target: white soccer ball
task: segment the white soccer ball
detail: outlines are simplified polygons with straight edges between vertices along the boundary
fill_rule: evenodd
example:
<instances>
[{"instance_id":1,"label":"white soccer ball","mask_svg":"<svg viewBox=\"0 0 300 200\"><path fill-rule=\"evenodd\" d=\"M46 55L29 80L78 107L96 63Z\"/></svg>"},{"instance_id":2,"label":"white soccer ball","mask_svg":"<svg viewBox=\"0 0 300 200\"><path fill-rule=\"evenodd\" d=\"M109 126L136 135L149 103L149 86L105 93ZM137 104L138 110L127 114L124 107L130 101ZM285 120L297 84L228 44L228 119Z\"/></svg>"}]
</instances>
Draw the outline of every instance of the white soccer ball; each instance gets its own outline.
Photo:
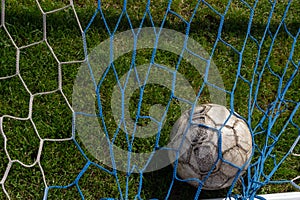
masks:
<instances>
[{"instance_id":1,"label":"white soccer ball","mask_svg":"<svg viewBox=\"0 0 300 200\"><path fill-rule=\"evenodd\" d=\"M246 170L248 166L247 164L252 154L252 137L247 124L241 119L237 113L230 115L230 111L226 107L215 104L205 104L196 107L193 114L191 124L189 121L191 110L186 111L177 121L173 127L171 134L171 147L179 150L179 155L177 169L177 174L183 179L196 178L203 182L202 188L208 190L218 190L230 186L237 175L242 175ZM176 159L174 151L170 151L169 156L172 161ZM193 186L198 187L199 181L187 181ZM221 156L219 158L219 150Z\"/></svg>"}]
</instances>

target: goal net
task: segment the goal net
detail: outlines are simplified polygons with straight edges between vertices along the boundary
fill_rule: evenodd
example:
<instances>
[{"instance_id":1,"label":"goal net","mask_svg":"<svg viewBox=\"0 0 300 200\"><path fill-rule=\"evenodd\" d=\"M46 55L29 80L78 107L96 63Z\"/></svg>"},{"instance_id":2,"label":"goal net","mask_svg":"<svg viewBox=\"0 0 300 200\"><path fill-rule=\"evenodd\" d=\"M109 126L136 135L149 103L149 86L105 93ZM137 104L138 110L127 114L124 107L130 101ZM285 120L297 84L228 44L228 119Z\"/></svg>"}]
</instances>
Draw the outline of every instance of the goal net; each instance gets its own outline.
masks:
<instances>
[{"instance_id":1,"label":"goal net","mask_svg":"<svg viewBox=\"0 0 300 200\"><path fill-rule=\"evenodd\" d=\"M197 199L208 198L253 199L300 198L300 78L299 74L300 56L299 36L300 32L300 7L298 1L260 0L178 0L160 1L66 0L62 1L28 0L1 0L0 49L0 199ZM230 187L212 191L203 189L206 180L216 168L212 167L204 180L192 179L200 184L197 188L188 184L189 179L183 179L176 172L177 153L173 161L168 154L180 151L170 147L170 133L174 124L184 111L206 103L213 103L226 106L232 114L236 113L248 124L253 140L252 157L243 167L220 159L240 172L247 165L247 171L241 176L236 175ZM217 149L223 149L220 141Z\"/></svg>"}]
</instances>

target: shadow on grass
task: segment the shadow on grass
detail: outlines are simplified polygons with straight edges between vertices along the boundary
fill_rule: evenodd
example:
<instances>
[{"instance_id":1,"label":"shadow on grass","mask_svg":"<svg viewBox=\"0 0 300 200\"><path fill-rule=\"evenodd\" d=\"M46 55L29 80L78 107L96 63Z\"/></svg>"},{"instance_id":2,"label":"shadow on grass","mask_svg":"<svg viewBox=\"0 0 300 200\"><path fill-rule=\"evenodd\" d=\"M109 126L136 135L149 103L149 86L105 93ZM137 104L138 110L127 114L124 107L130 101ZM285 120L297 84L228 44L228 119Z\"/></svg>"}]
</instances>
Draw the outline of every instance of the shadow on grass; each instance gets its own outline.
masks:
<instances>
[{"instance_id":1,"label":"shadow on grass","mask_svg":"<svg viewBox=\"0 0 300 200\"><path fill-rule=\"evenodd\" d=\"M28 9L20 9L16 7L12 10L6 11L5 15L8 23L21 30L14 29L18 32L21 39L26 40L31 32L29 29L33 30L37 29L43 31L41 26L42 22L41 13L32 11L28 16ZM203 35L210 43L216 42L210 38L209 34L217 32L220 24L220 17L215 13L208 9L205 9L205 11L195 17L190 25L190 35ZM238 37L243 37L247 31L247 28L249 21L248 15L227 15L222 32L229 35L233 34ZM77 21L73 20L74 15L70 11L59 11L57 16L55 18L47 19L47 25L48 25L55 29L62 26L66 32L78 31ZM76 11L83 28L84 30L95 12L96 6L88 6L82 7L81 3L81 7L77 7L75 2ZM182 21L178 20L174 15L169 14L167 19L164 24L164 28L171 28L184 33L185 32L186 24ZM263 19L253 20L251 27L251 34L261 34L265 32L266 24ZM120 16L118 12L108 9L105 13L105 19L109 27L114 27ZM286 23L287 30L288 30L295 35L298 31L300 26L300 22L296 20ZM102 23L98 23L93 26L90 31L100 35L106 33L106 26ZM138 28L141 24L141 18L130 17L132 28ZM125 31L130 29L130 25L126 19L124 22L119 24L118 31ZM148 15L143 22L143 27L152 27L152 22ZM276 22L272 21L269 26L270 30L275 30L281 22L277 19ZM152 18L154 24L160 27L162 20ZM164 11L162 7L160 11ZM98 11L98 15L100 18L100 14Z\"/></svg>"}]
</instances>

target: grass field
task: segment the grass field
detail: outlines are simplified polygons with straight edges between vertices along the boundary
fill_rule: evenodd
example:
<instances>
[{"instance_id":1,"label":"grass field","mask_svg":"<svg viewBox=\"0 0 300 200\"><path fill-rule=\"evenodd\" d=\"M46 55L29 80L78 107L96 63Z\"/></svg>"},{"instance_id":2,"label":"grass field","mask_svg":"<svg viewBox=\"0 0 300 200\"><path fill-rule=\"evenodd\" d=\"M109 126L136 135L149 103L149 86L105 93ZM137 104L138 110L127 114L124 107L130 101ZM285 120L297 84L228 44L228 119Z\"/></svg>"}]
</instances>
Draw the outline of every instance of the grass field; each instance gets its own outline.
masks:
<instances>
[{"instance_id":1,"label":"grass field","mask_svg":"<svg viewBox=\"0 0 300 200\"><path fill-rule=\"evenodd\" d=\"M0 150L0 199L7 199L4 188L12 199L43 199L45 187L44 180L48 186L67 186L75 181L79 184L60 189L54 188L49 190L48 199L80 199L79 186L85 199L98 199L106 197L121 199L127 195L129 199L134 199L139 191L140 175L117 172L119 186L115 177L103 171L95 165L90 165L80 179L76 179L87 162L72 139L72 112L67 102L72 103L73 84L81 63L66 63L70 61L81 61L85 59L81 32L71 7L46 15L47 40L55 53L55 57L44 42L20 49L19 59L17 63L17 51L2 25L0 29L0 121L1 125ZM293 39L300 32L300 5L296 0L292 3L285 19L286 29L282 26L279 30L273 43L272 39L281 21L287 1L278 1L270 23L269 31L264 38L264 33L272 5L266 0L257 2L250 33L257 41L248 39L243 53L240 77L234 90L239 56L233 49L221 42L214 48L221 19L209 6L201 2L192 23L189 36L202 45L209 54L214 49L213 59L221 74L226 90L234 96L227 95L227 105L233 99L235 110L249 122L253 131L256 147L252 162L264 163L263 174L270 175L274 167L274 160L279 162L289 150L291 146L299 136L300 126L300 102L300 78L299 74L300 52L299 38L294 48L294 55L290 55ZM31 0L5 1L5 26L18 48L43 40L44 35L43 28L43 16L35 1ZM230 5L224 21L221 38L240 52L244 44L248 26L250 11L241 1L233 0ZM264 186L259 188L258 194L286 192L297 190L290 184L264 184L278 180L290 180L300 175L299 157L290 154L270 179L262 176L258 181ZM142 178L143 182L140 198L145 199L155 198L164 199L168 193L173 174L171 165L160 170L143 174ZM111 138L118 127L114 120L110 103L117 80L113 70L109 70L101 86L100 90L103 112L103 117L106 122L108 132ZM145 87L141 115L149 115L150 107L155 104L166 106L170 94L170 90L155 84L150 84ZM127 2L127 11L131 24L123 17L116 33L130 29L130 24L135 28L139 27L147 4L143 1L131 1ZM98 14L86 33L87 48L89 52L109 36L102 17ZM87 27L97 7L97 0L74 0L75 9L83 29ZM114 28L122 11L123 1L104 0L101 5L110 30ZM177 101L173 100L171 104L159 143L162 147L168 142L170 130L181 113ZM183 59L178 70L186 78L197 94L204 80L191 65ZM183 182L175 180L168 199L194 199L197 190ZM171 9L188 21L198 1L189 0L172 0ZM160 26L169 2L160 0L151 2L150 9L154 26ZM152 137L145 139L136 138L132 151L137 152L151 152L157 138ZM167 66L174 66L179 56L158 49L154 62ZM129 69L132 55L128 53L117 59L114 63L117 73L121 78ZM169 14L163 27L185 33L186 25L182 20L174 15ZM286 106L266 112L272 102L278 104L277 98L294 73L295 77L284 96ZM45 13L68 5L68 1L50 1L40 0L40 4ZM152 49L137 50L136 65L148 64L151 57ZM247 81L254 80L253 92L257 87L256 107L249 113L248 106L250 86ZM131 116L135 117L140 94L138 90L131 96L129 109ZM201 191L200 198L225 197L228 189L216 191ZM228 0L211 0L207 1L217 12L224 13ZM121 131L115 141L115 145L127 150L126 135ZM101 165L85 148L77 135L76 140L90 160ZM10 160L16 160L33 167L24 167L18 162L13 161L6 181L2 182ZM206 103L210 101L206 86L198 103ZM142 27L152 27L151 19L147 16ZM138 124L143 126L149 124L150 119L139 119ZM232 193L241 194L242 187L239 182ZM263 161L259 159L271 148L271 154ZM62 73L62 87L59 89L59 65ZM289 55L295 64L286 66ZM299 142L293 152L300 154ZM248 4L252 6L255 0L248 0ZM268 129L272 134L273 138L267 136ZM266 114L268 119L259 123ZM267 57L269 65L263 66ZM292 122L289 117L295 111ZM16 62L20 70L16 72ZM63 139L60 141L52 141L52 139ZM261 47L257 45L263 40ZM256 62L258 54L261 58ZM20 76L26 84L25 88ZM275 119L274 124L269 123Z\"/></svg>"}]
</instances>

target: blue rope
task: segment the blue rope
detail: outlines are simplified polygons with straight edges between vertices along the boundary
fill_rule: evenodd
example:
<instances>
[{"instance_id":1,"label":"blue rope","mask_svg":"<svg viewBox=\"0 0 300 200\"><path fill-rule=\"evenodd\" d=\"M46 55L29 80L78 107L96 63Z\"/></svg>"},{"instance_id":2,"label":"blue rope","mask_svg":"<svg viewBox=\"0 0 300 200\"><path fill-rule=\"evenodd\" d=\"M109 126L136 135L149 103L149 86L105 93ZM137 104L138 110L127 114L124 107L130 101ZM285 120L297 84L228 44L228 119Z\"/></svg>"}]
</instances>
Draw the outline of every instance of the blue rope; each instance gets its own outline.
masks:
<instances>
[{"instance_id":1,"label":"blue rope","mask_svg":"<svg viewBox=\"0 0 300 200\"><path fill-rule=\"evenodd\" d=\"M293 121L296 113L300 106L300 103L289 99L285 99L286 94L299 74L299 68L300 62L293 60L293 56L300 33L300 27L295 35L289 31L285 20L293 0L289 1L284 11L280 22L275 32L270 30L271 23L276 7L277 1L269 2L271 7L265 28L261 39L256 38L252 32L252 27L255 10L259 1L256 0L252 6L244 0L239 0L249 11L249 18L246 35L240 50L222 37L223 27L232 2L228 0L226 7L223 13L219 12L209 3L204 0L199 0L193 10L190 18L186 19L178 13L171 9L173 1L169 1L159 28L155 28L155 25L150 8L151 1L148 0L141 20L138 28L142 28L146 20L149 19L156 37L152 52L150 63L144 82L141 81L135 67L138 36L139 32L132 32L134 39L134 47L128 76L123 87L120 82L119 77L113 62L114 56L114 46L113 39L123 19L125 19L133 31L134 27L127 11L127 0L124 0L122 11L114 27L110 27L103 10L101 0L98 0L97 8L94 13L85 29L82 37L85 55L91 77L95 87L99 112L99 116L92 116L87 113L75 113L73 117L73 137L76 145L81 153L87 161L84 167L73 182L68 185L62 186L50 186L45 189L44 199L46 199L50 189L65 189L75 185L82 199L84 199L84 195L81 191L79 181L90 165L95 166L104 172L114 177L117 183L120 196L117 199L128 199L130 187L130 177L135 169L139 171L139 185L134 199L141 199L143 190L143 174L147 166L143 168L139 169L135 166L131 166L132 151L135 140L135 136L138 120L147 118L155 122L161 127L168 111L170 104L173 99L193 105L193 110L197 103L197 101L207 85L210 85L229 94L231 114L234 112L234 99L235 91L238 86L240 79L250 87L248 100L247 104L248 108L248 116L246 120L250 126L252 123L251 115L256 108L263 114L258 123L250 127L254 137L266 134L264 147L254 144L254 149L261 156L250 164L246 179L241 178L242 186L242 193L237 195L232 195L233 185L229 188L227 195L239 199L252 199L255 197L259 199L265 199L256 195L256 192L262 187L267 184L273 183L277 184L284 183L290 183L300 190L299 186L289 180L272 180L273 176L279 167L292 152L297 143L295 143L290 149L278 162L276 156L272 152L287 126L292 125L299 131L298 142L300 135L300 131L299 122ZM184 53L188 53L206 62L206 68L204 76L204 81L199 90L196 96L195 102L191 102L176 96L172 91L165 111L161 121L146 116L142 116L141 109L146 85L152 68L160 68L172 73L175 81ZM141 86L139 90L140 94L137 110L134 130L131 134L126 129L126 123L123 115L112 138L109 134L105 123L100 93L101 87L107 75L111 70L122 93L121 102L121 107L124 111L124 95L130 73L135 73L137 82ZM109 144L111 157L113 165L113 169L109 170L104 167L89 160L75 138L76 118L77 115L83 115L87 117L99 117L100 119ZM209 59L202 58L186 46L192 29L191 25L198 11L201 4L208 7L211 11L220 17L220 22L216 39L209 54ZM170 15L175 16L186 25L185 36L185 42L179 58L173 71L155 62L161 31L165 26L167 18ZM110 49L110 63L99 82L95 80L92 69L89 62L86 39L86 35L91 25L94 21L97 15L100 15L111 40ZM211 63L217 48L220 43L225 45L238 55L238 63L233 86L230 92L211 84L207 79ZM273 46L277 38L279 33L283 29L293 41L288 60L281 75L275 72L269 62L272 54ZM114 161L114 150L112 147L119 135L122 126L125 126L126 140L128 148L126 183L125 191L120 185L118 175ZM265 72L270 72L274 77L279 80L277 96L267 109L262 108L258 103L258 96L263 76ZM254 42L258 50L258 54L254 64L254 71L250 81L241 75L241 70L243 63L243 57L248 40ZM293 103L295 107L282 128L280 132L276 134L272 132L272 127L276 124L278 119L285 110L288 103ZM187 180L180 179L174 170L169 189L166 192L166 200L170 197L173 185L177 181L186 182L190 180L198 181L199 185L195 195L194 199L198 199L202 190L203 180L199 180L195 178ZM268 174L264 171L264 167L266 160L272 158L274 167ZM260 57L268 36L271 39L266 58ZM159 149L160 131L158 131L156 137L156 144L151 156ZM222 159L221 151L218 156L225 162L237 168L241 171L242 168ZM291 75L287 76L287 70L293 67L293 71ZM113 200L117 198L105 197L100 200ZM176 160L174 166L175 170L177 166ZM175 87L175 83L173 83L173 92ZM267 123L268 128L262 124ZM170 151L173 149L163 148ZM285 78L289 79L284 83ZM275 141L270 144L271 140ZM239 179L236 177L235 182Z\"/></svg>"}]
</instances>

